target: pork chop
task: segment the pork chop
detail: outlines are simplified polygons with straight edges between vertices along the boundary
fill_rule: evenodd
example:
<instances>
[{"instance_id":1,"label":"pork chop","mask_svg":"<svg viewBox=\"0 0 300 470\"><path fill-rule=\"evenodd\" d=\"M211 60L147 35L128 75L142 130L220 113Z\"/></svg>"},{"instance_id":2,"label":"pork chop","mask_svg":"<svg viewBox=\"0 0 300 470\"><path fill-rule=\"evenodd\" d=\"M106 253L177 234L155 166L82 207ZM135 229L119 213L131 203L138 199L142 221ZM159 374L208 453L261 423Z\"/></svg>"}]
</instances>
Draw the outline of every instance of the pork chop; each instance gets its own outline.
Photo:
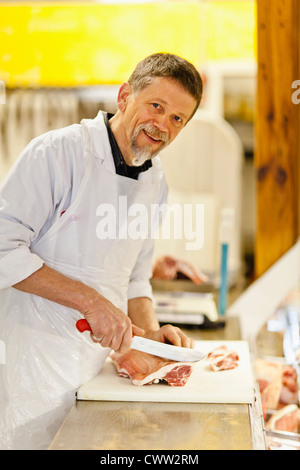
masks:
<instances>
[{"instance_id":1,"label":"pork chop","mask_svg":"<svg viewBox=\"0 0 300 470\"><path fill-rule=\"evenodd\" d=\"M163 381L172 386L184 386L190 377L193 370L193 363L172 361L139 351L131 349L127 353L123 354L115 352L110 356L119 376L129 378L133 384L138 386L147 385Z\"/></svg>"},{"instance_id":2,"label":"pork chop","mask_svg":"<svg viewBox=\"0 0 300 470\"><path fill-rule=\"evenodd\" d=\"M234 369L238 366L239 358L238 354L234 351L229 350L225 344L215 349L208 354L207 358L210 363L211 368L214 372Z\"/></svg>"}]
</instances>

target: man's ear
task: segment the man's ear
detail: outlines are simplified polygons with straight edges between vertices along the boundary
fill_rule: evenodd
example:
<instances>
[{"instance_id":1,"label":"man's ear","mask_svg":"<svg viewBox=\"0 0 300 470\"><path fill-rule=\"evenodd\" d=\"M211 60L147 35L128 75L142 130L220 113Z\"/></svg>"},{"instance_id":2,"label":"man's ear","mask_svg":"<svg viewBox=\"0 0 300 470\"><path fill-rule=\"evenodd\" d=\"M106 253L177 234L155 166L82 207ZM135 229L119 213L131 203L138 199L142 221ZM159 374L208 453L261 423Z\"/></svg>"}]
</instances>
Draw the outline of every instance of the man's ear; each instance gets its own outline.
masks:
<instances>
[{"instance_id":1,"label":"man's ear","mask_svg":"<svg viewBox=\"0 0 300 470\"><path fill-rule=\"evenodd\" d=\"M121 86L119 90L118 95L117 101L118 109L123 112L125 111L127 105L128 97L131 95L132 91L131 86L128 82L124 82Z\"/></svg>"}]
</instances>

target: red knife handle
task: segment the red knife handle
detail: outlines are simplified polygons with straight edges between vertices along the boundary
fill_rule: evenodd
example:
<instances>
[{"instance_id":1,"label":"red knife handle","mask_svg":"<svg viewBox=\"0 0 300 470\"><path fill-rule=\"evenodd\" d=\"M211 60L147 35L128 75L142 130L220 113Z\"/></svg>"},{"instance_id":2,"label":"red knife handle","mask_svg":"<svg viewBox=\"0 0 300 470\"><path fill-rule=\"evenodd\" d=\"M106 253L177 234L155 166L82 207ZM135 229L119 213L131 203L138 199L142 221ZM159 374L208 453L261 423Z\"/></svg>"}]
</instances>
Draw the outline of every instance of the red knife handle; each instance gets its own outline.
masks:
<instances>
[{"instance_id":1,"label":"red knife handle","mask_svg":"<svg viewBox=\"0 0 300 470\"><path fill-rule=\"evenodd\" d=\"M76 322L76 326L77 328L81 333L85 331L92 331L86 319L81 319Z\"/></svg>"},{"instance_id":2,"label":"red knife handle","mask_svg":"<svg viewBox=\"0 0 300 470\"><path fill-rule=\"evenodd\" d=\"M87 321L88 320L82 319L81 319L76 322L76 326L77 328L81 333L85 331L92 331L90 326ZM132 334L132 338L133 337L136 335Z\"/></svg>"}]
</instances>

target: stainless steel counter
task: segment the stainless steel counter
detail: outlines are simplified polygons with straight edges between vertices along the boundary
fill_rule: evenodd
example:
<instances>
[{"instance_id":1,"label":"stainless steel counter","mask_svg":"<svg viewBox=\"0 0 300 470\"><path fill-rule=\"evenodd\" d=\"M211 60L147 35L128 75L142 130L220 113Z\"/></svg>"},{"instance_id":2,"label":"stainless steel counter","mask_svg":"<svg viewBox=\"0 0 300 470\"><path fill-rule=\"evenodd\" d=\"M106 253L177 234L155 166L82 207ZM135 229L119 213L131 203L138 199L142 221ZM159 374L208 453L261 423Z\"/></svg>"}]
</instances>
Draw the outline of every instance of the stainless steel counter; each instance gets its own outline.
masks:
<instances>
[{"instance_id":1,"label":"stainless steel counter","mask_svg":"<svg viewBox=\"0 0 300 470\"><path fill-rule=\"evenodd\" d=\"M126 402L77 401L51 444L49 450L166 450L178 450L231 449L236 450L265 449L265 442L258 401L254 407L244 404L206 404ZM237 318L231 317L227 319L225 328L210 330L188 329L188 334L198 340L236 340L240 339L239 323Z\"/></svg>"},{"instance_id":2,"label":"stainless steel counter","mask_svg":"<svg viewBox=\"0 0 300 470\"><path fill-rule=\"evenodd\" d=\"M248 450L253 448L248 405L242 405L163 403L135 402L107 402L77 401L51 445L50 450L74 450L78 449L91 450L166 450L235 449Z\"/></svg>"}]
</instances>

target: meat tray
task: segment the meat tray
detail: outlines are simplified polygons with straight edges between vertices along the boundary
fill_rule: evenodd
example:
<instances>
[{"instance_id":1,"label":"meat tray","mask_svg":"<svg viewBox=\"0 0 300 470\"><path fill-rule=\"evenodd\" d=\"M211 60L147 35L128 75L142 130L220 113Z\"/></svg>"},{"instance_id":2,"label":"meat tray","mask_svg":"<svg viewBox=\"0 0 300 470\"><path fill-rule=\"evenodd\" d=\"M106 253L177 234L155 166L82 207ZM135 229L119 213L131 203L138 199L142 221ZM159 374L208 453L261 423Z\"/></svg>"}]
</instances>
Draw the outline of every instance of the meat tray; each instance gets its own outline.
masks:
<instances>
[{"instance_id":1,"label":"meat tray","mask_svg":"<svg viewBox=\"0 0 300 470\"><path fill-rule=\"evenodd\" d=\"M123 377L119 377L111 360L108 358L99 374L88 382L82 385L77 392L77 400L125 401L177 402L196 403L237 403L252 404L255 397L248 342L244 341L196 341L195 347L201 351L207 354L221 345L227 345L228 348L237 352L240 358L239 365L236 369L217 372L213 372L209 366L209 362L205 359L196 364L193 372L185 387L171 387L162 382L157 384L138 386L133 385L129 379Z\"/></svg>"}]
</instances>

